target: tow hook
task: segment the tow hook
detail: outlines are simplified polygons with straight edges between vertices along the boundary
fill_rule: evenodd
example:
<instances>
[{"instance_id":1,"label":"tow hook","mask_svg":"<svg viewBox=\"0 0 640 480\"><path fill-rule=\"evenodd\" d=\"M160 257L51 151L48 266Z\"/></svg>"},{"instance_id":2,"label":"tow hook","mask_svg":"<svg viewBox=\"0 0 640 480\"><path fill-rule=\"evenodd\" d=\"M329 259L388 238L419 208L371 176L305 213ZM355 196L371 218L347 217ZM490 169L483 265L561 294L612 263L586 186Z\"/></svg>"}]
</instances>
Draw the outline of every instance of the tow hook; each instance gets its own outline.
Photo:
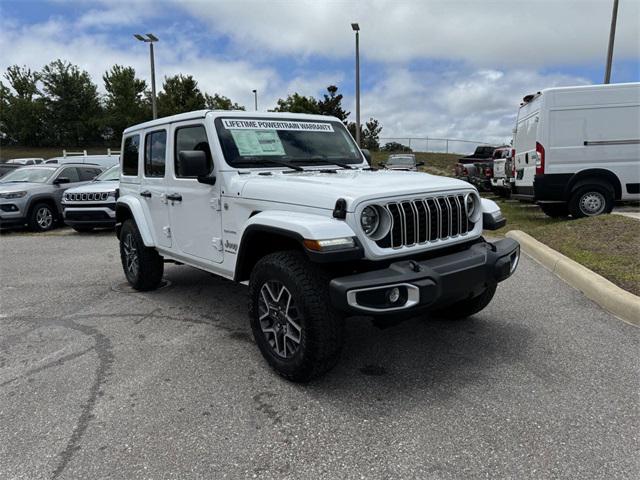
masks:
<instances>
[{"instance_id":1,"label":"tow hook","mask_svg":"<svg viewBox=\"0 0 640 480\"><path fill-rule=\"evenodd\" d=\"M409 263L410 268L414 271L413 272L419 272L423 269L422 268L419 263L418 263L414 260L410 260Z\"/></svg>"}]
</instances>

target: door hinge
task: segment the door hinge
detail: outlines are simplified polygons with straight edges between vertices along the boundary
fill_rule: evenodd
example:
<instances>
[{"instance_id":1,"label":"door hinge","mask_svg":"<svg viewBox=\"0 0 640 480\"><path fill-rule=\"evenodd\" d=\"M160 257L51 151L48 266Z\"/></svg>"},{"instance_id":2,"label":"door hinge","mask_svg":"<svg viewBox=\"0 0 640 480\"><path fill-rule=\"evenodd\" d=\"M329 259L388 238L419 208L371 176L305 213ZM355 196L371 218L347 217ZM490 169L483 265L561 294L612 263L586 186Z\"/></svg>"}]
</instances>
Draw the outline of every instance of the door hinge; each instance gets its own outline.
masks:
<instances>
[{"instance_id":1,"label":"door hinge","mask_svg":"<svg viewBox=\"0 0 640 480\"><path fill-rule=\"evenodd\" d=\"M222 251L223 247L222 239L217 237L213 237L212 239L212 243L214 248L219 251Z\"/></svg>"},{"instance_id":2,"label":"door hinge","mask_svg":"<svg viewBox=\"0 0 640 480\"><path fill-rule=\"evenodd\" d=\"M221 210L221 199L219 198L212 198L210 201L210 205L214 210L219 211Z\"/></svg>"},{"instance_id":3,"label":"door hinge","mask_svg":"<svg viewBox=\"0 0 640 480\"><path fill-rule=\"evenodd\" d=\"M162 229L163 232L166 237L170 238L171 236L171 230L169 226L164 226Z\"/></svg>"}]
</instances>

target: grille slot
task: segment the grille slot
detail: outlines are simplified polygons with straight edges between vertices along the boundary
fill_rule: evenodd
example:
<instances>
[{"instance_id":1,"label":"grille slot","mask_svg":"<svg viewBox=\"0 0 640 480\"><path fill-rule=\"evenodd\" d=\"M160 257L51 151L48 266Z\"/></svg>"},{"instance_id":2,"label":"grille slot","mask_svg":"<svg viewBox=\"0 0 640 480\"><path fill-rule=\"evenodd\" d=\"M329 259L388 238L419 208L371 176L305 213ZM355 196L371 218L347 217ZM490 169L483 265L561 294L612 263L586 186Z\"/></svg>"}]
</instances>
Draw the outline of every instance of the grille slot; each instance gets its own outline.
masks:
<instances>
[{"instance_id":1,"label":"grille slot","mask_svg":"<svg viewBox=\"0 0 640 480\"><path fill-rule=\"evenodd\" d=\"M389 213L391 217L391 227L388 235L376 242L380 248L398 248L424 244L439 240L466 235L469 231L473 229L474 223L470 222L466 214L463 194L457 194L394 202L390 202L383 206Z\"/></svg>"}]
</instances>

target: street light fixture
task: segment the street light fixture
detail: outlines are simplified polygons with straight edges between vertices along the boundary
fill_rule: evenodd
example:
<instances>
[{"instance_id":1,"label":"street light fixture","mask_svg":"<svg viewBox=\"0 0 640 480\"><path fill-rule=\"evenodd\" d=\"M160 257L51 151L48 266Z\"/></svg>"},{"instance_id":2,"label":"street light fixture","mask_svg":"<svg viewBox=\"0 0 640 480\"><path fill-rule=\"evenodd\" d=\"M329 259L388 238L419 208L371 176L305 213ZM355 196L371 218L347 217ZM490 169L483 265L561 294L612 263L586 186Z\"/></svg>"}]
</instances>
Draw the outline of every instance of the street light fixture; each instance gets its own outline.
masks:
<instances>
[{"instance_id":1,"label":"street light fixture","mask_svg":"<svg viewBox=\"0 0 640 480\"><path fill-rule=\"evenodd\" d=\"M153 43L160 40L154 35L148 32L145 36L138 34L134 34L134 37L138 40L149 44L150 50L151 79L152 95L152 111L153 119L157 119L156 93L155 78L155 73L154 50Z\"/></svg>"},{"instance_id":2,"label":"street light fixture","mask_svg":"<svg viewBox=\"0 0 640 480\"><path fill-rule=\"evenodd\" d=\"M253 89L252 91L254 95L255 111L259 110L258 109L258 104L257 89Z\"/></svg>"},{"instance_id":3,"label":"street light fixture","mask_svg":"<svg viewBox=\"0 0 640 480\"><path fill-rule=\"evenodd\" d=\"M359 34L360 28L358 23L351 23L352 30L355 32L355 51L356 59L355 57L356 83L355 87L356 91L356 142L359 147L361 146L360 136L360 77L359 54Z\"/></svg>"}]
</instances>

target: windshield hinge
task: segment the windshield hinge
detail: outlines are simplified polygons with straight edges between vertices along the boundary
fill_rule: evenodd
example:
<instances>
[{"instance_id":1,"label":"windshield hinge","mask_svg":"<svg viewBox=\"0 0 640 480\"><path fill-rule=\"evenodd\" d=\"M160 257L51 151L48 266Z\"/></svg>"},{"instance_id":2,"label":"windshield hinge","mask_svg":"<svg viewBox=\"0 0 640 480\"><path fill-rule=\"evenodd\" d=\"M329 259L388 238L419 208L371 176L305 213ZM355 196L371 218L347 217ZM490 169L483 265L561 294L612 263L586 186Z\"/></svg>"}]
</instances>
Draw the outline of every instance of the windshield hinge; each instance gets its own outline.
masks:
<instances>
[{"instance_id":1,"label":"windshield hinge","mask_svg":"<svg viewBox=\"0 0 640 480\"><path fill-rule=\"evenodd\" d=\"M210 199L210 205L214 210L219 211L221 210L221 199L218 197Z\"/></svg>"}]
</instances>

